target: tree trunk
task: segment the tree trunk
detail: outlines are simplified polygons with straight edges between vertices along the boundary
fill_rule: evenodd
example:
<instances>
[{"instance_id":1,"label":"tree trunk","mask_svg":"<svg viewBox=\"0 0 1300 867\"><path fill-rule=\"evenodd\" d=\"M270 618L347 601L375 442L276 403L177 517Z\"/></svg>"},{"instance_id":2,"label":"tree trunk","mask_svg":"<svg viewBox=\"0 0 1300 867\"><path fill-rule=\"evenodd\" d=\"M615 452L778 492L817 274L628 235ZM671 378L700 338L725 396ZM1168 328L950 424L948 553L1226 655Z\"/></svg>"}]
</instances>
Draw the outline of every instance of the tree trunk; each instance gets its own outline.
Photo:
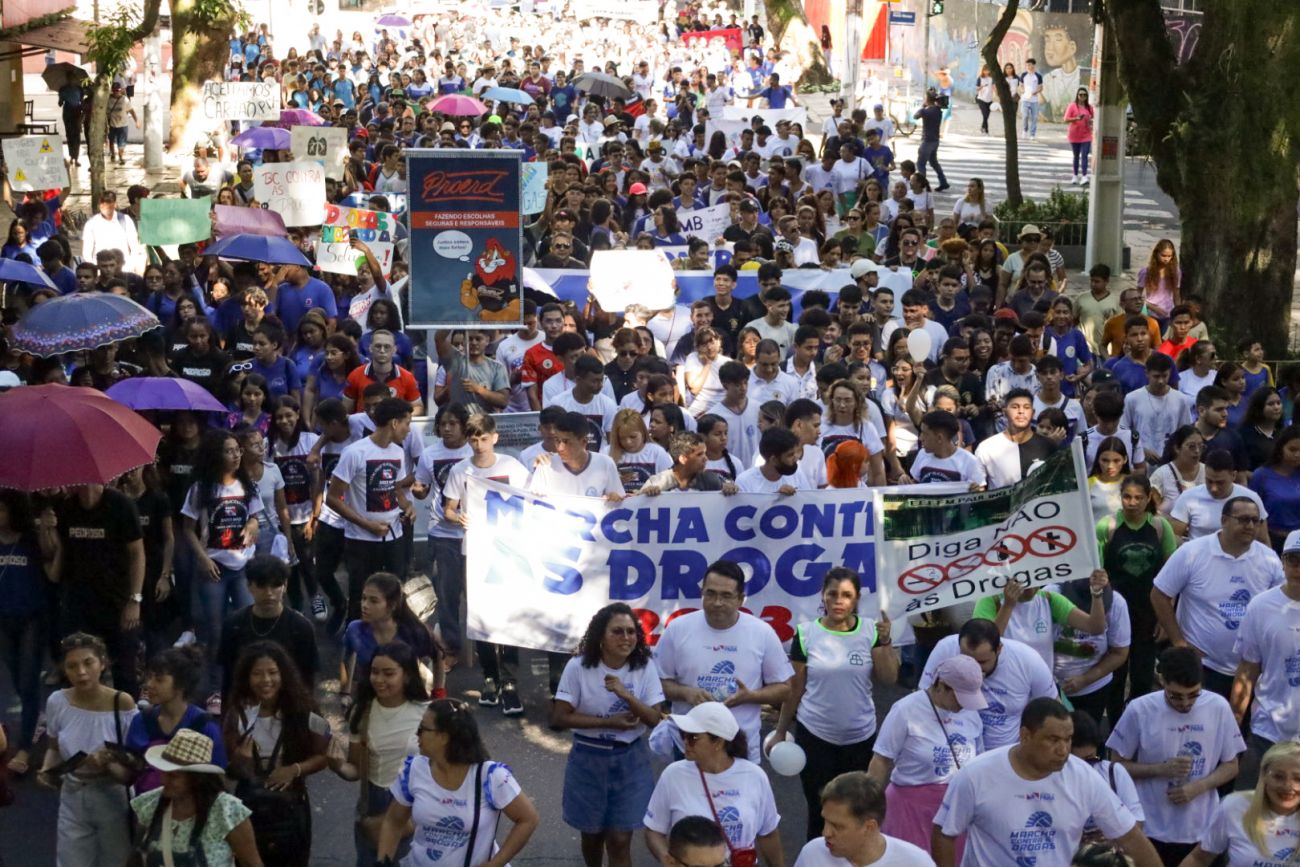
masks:
<instances>
[{"instance_id":1,"label":"tree trunk","mask_svg":"<svg viewBox=\"0 0 1300 867\"><path fill-rule=\"evenodd\" d=\"M99 196L105 190L105 146L107 130L107 104L110 97L111 84L113 73L100 71L94 81L94 91L87 145L91 183L91 200L90 215L94 214L98 207Z\"/></svg>"},{"instance_id":2,"label":"tree trunk","mask_svg":"<svg viewBox=\"0 0 1300 867\"><path fill-rule=\"evenodd\" d=\"M801 0L764 0L769 31L775 44L783 50L793 52L804 72L798 82L781 82L786 85L807 84L823 85L832 83L833 77L826 63L821 49L819 35L814 31L803 10Z\"/></svg>"},{"instance_id":3,"label":"tree trunk","mask_svg":"<svg viewBox=\"0 0 1300 867\"><path fill-rule=\"evenodd\" d=\"M1018 207L1024 202L1020 184L1018 158L1017 115L1017 104L1007 82L1001 71L998 55L1003 40L1015 18L1018 10L1018 0L1008 0L997 22L981 48L981 55L992 76L1001 111L1004 133L1005 159L1005 182L1008 202L1014 207Z\"/></svg>"},{"instance_id":4,"label":"tree trunk","mask_svg":"<svg viewBox=\"0 0 1300 867\"><path fill-rule=\"evenodd\" d=\"M202 133L209 132L202 117L193 113L201 100L203 83L210 80L224 80L224 71L230 55L228 36L237 23L237 12L232 8L216 21L202 15L196 0L171 0L173 70L171 83L170 122L167 150L173 152L179 147L190 146Z\"/></svg>"},{"instance_id":5,"label":"tree trunk","mask_svg":"<svg viewBox=\"0 0 1300 867\"><path fill-rule=\"evenodd\" d=\"M1297 167L1300 163L1300 112L1292 86L1300 72L1300 6L1264 0L1205 0L1203 24L1195 54L1179 66L1157 0L1108 0L1104 11L1118 41L1120 76L1131 100L1136 120L1149 129L1158 183L1178 204L1182 226L1180 258L1184 291L1205 297L1209 323L1223 352L1245 336L1262 341L1270 358L1280 358L1288 347L1297 253ZM1144 259L1149 251L1135 251Z\"/></svg>"}]
</instances>

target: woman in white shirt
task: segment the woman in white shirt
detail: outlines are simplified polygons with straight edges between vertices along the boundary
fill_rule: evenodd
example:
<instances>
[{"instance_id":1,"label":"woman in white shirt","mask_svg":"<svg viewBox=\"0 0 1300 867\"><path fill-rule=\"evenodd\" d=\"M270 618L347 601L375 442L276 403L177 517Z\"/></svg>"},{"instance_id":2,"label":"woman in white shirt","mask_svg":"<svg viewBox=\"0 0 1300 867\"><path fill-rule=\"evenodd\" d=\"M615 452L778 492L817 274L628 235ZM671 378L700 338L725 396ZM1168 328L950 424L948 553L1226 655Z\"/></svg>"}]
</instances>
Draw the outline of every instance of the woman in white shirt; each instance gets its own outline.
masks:
<instances>
[{"instance_id":1,"label":"woman in white shirt","mask_svg":"<svg viewBox=\"0 0 1300 867\"><path fill-rule=\"evenodd\" d=\"M881 726L868 774L878 783L885 787L889 808L882 829L887 835L910 842L930 853L930 837L934 819L952 776L983 750L983 723L978 711L988 706L981 690L984 678L978 662L962 653L942 661L936 668L933 685L908 695L893 705ZM964 840L958 838L956 854L959 861Z\"/></svg>"},{"instance_id":2,"label":"woman in white shirt","mask_svg":"<svg viewBox=\"0 0 1300 867\"><path fill-rule=\"evenodd\" d=\"M821 835L823 827L820 806L821 791L837 774L854 770L865 771L870 763L876 734L876 723L872 681L887 685L897 682L899 659L891 644L890 620L882 613L881 623L874 623L857 615L862 586L858 574L842 566L828 570L822 584L824 616L798 625L789 654L795 671L790 697L783 703L773 742L782 742L794 721L798 722L794 741L803 749L808 760L799 775L808 807L807 840Z\"/></svg>"},{"instance_id":3,"label":"woman in white shirt","mask_svg":"<svg viewBox=\"0 0 1300 867\"><path fill-rule=\"evenodd\" d=\"M606 852L613 867L630 866L632 834L641 825L655 781L645 736L648 726L658 725L662 715L656 706L665 700L659 675L640 625L630 606L616 602L601 609L591 619L576 656L567 661L551 706L550 723L553 728L574 730L574 738L565 771L562 805L564 822L580 832L583 859L587 867L601 867Z\"/></svg>"},{"instance_id":4,"label":"woman in white shirt","mask_svg":"<svg viewBox=\"0 0 1300 867\"><path fill-rule=\"evenodd\" d=\"M662 773L651 796L644 819L647 848L659 863L666 863L668 833L679 819L690 816L712 817L723 829L732 864L756 864L759 853L768 867L784 867L785 863L779 835L780 818L768 778L761 768L748 760L748 741L730 709L720 702L703 702L686 714L669 716L683 740L686 759L670 764Z\"/></svg>"},{"instance_id":5,"label":"woman in white shirt","mask_svg":"<svg viewBox=\"0 0 1300 867\"><path fill-rule=\"evenodd\" d=\"M404 642L394 641L378 646L370 660L367 677L360 679L357 698L352 707L349 722L350 741L346 761L336 764L335 771L346 781L360 780L354 836L358 865L374 865L382 820L393 799L390 788L408 753L408 744L413 740L429 698L415 652Z\"/></svg>"},{"instance_id":6,"label":"woman in white shirt","mask_svg":"<svg viewBox=\"0 0 1300 867\"><path fill-rule=\"evenodd\" d=\"M401 862L406 867L481 865L489 861L502 865L521 852L539 824L538 813L505 764L491 761L467 702L453 699L437 699L429 705L416 731L420 753L405 760L390 790L393 798L379 832L378 861L394 858L409 821L416 823L410 852ZM497 846L495 831L502 813L513 823L504 842Z\"/></svg>"},{"instance_id":7,"label":"woman in white shirt","mask_svg":"<svg viewBox=\"0 0 1300 867\"><path fill-rule=\"evenodd\" d=\"M953 208L953 215L959 225L966 224L972 224L976 225L989 215L989 210L986 202L984 184L981 178L971 178L964 196L956 201Z\"/></svg>"},{"instance_id":8,"label":"woman in white shirt","mask_svg":"<svg viewBox=\"0 0 1300 867\"><path fill-rule=\"evenodd\" d=\"M1254 792L1235 792L1222 801L1196 847L1182 863L1182 867L1209 867L1220 855L1227 854L1226 867L1278 867L1296 863L1297 841L1300 837L1300 742L1281 742L1270 748L1262 758L1258 781Z\"/></svg>"},{"instance_id":9,"label":"woman in white shirt","mask_svg":"<svg viewBox=\"0 0 1300 867\"><path fill-rule=\"evenodd\" d=\"M1203 484L1205 480L1205 468L1201 462L1205 440L1194 425L1185 425L1176 430L1167 441L1162 463L1151 476L1151 484L1156 494L1159 515L1168 518L1177 499L1183 492Z\"/></svg>"},{"instance_id":10,"label":"woman in white shirt","mask_svg":"<svg viewBox=\"0 0 1300 867\"><path fill-rule=\"evenodd\" d=\"M835 162L831 169L833 190L836 196L838 213L843 216L856 204L859 187L863 180L872 176L872 168L866 160L856 155L854 148L849 142L840 146L840 159Z\"/></svg>"}]
</instances>

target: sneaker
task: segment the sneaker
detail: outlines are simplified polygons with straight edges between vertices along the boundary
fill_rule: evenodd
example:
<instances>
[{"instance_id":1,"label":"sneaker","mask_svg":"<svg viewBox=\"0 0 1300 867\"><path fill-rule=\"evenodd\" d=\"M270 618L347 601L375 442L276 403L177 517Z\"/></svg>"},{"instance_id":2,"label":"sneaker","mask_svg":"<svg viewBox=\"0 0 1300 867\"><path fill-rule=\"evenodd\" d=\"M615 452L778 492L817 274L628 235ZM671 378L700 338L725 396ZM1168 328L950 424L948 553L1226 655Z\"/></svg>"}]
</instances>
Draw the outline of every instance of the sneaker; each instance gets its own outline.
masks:
<instances>
[{"instance_id":1,"label":"sneaker","mask_svg":"<svg viewBox=\"0 0 1300 867\"><path fill-rule=\"evenodd\" d=\"M951 188L951 184L944 183L935 188L935 192L942 192L947 190Z\"/></svg>"},{"instance_id":2,"label":"sneaker","mask_svg":"<svg viewBox=\"0 0 1300 867\"><path fill-rule=\"evenodd\" d=\"M222 710L222 698L220 693L213 693L207 699L205 705L206 712L213 717L220 717Z\"/></svg>"},{"instance_id":3,"label":"sneaker","mask_svg":"<svg viewBox=\"0 0 1300 867\"><path fill-rule=\"evenodd\" d=\"M514 684L506 684L501 691L501 706L503 714L507 716L514 716L521 715L524 711L522 703Z\"/></svg>"},{"instance_id":4,"label":"sneaker","mask_svg":"<svg viewBox=\"0 0 1300 867\"><path fill-rule=\"evenodd\" d=\"M184 630L172 646L178 648L194 645L197 640L196 635L193 630Z\"/></svg>"},{"instance_id":5,"label":"sneaker","mask_svg":"<svg viewBox=\"0 0 1300 867\"><path fill-rule=\"evenodd\" d=\"M486 678L480 692L478 704L485 707L496 707L499 703L499 696L497 687L493 679Z\"/></svg>"},{"instance_id":6,"label":"sneaker","mask_svg":"<svg viewBox=\"0 0 1300 867\"><path fill-rule=\"evenodd\" d=\"M314 620L319 623L323 623L327 621L328 617L328 610L326 601L320 593L316 593L311 600L311 606Z\"/></svg>"}]
</instances>

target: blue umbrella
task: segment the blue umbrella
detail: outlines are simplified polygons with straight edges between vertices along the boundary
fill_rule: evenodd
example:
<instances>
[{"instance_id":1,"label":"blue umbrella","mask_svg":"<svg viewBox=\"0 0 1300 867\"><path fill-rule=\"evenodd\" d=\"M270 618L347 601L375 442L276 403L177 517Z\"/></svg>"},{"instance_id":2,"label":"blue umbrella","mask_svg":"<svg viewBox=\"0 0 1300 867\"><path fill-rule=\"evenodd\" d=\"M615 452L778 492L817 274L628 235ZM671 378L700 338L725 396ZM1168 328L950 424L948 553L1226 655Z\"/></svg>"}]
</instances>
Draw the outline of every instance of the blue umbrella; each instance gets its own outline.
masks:
<instances>
[{"instance_id":1,"label":"blue umbrella","mask_svg":"<svg viewBox=\"0 0 1300 867\"><path fill-rule=\"evenodd\" d=\"M290 148L291 135L289 131L280 128L262 126L248 129L231 139L231 144L243 148L274 149L278 150Z\"/></svg>"},{"instance_id":2,"label":"blue umbrella","mask_svg":"<svg viewBox=\"0 0 1300 867\"><path fill-rule=\"evenodd\" d=\"M11 347L19 351L42 357L97 348L139 336L160 326L158 318L144 307L127 297L103 292L73 294L49 300L30 309L14 326Z\"/></svg>"},{"instance_id":3,"label":"blue umbrella","mask_svg":"<svg viewBox=\"0 0 1300 867\"><path fill-rule=\"evenodd\" d=\"M0 259L0 282L9 282L26 284L59 290L44 272L33 265L8 258Z\"/></svg>"},{"instance_id":4,"label":"blue umbrella","mask_svg":"<svg viewBox=\"0 0 1300 867\"><path fill-rule=\"evenodd\" d=\"M213 255L223 258L275 264L288 264L299 265L310 268L312 264L299 248L286 238L247 234L237 234L224 237L204 250L204 255Z\"/></svg>"},{"instance_id":5,"label":"blue umbrella","mask_svg":"<svg viewBox=\"0 0 1300 867\"><path fill-rule=\"evenodd\" d=\"M527 93L519 89L497 86L487 90L481 95L480 99L494 101L530 105L536 101Z\"/></svg>"},{"instance_id":6,"label":"blue umbrella","mask_svg":"<svg viewBox=\"0 0 1300 867\"><path fill-rule=\"evenodd\" d=\"M226 412L227 408L202 386L185 379L170 377L133 377L117 383L105 391L108 396L132 409L139 410L180 410Z\"/></svg>"}]
</instances>

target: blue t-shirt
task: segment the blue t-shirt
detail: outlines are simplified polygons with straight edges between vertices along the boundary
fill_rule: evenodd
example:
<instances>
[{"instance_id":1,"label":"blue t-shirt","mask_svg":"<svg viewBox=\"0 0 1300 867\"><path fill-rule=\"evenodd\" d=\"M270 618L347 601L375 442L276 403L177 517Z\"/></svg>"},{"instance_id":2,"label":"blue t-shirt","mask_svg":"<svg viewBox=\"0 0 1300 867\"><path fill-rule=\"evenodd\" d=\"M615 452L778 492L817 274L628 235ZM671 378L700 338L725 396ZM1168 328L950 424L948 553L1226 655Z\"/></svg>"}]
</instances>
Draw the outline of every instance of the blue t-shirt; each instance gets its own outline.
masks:
<instances>
[{"instance_id":1,"label":"blue t-shirt","mask_svg":"<svg viewBox=\"0 0 1300 867\"><path fill-rule=\"evenodd\" d=\"M176 729L169 735L162 732L159 723L160 709L154 708L135 716L128 727L124 745L127 750L141 756L152 746L167 744L180 729L194 729L212 739L214 745L211 763L223 768L227 767L228 762L220 726L218 722L196 706L190 704L184 712ZM161 772L148 765L133 782L138 794L150 791L161 786Z\"/></svg>"},{"instance_id":2,"label":"blue t-shirt","mask_svg":"<svg viewBox=\"0 0 1300 867\"><path fill-rule=\"evenodd\" d=\"M421 100L431 95L434 91L433 85L427 82L420 84L412 83L406 87L406 93L407 97L413 100Z\"/></svg>"},{"instance_id":3,"label":"blue t-shirt","mask_svg":"<svg viewBox=\"0 0 1300 867\"><path fill-rule=\"evenodd\" d=\"M355 107L355 88L352 82L346 79L338 79L333 84L333 92L335 97L344 103L345 108L351 109Z\"/></svg>"},{"instance_id":4,"label":"blue t-shirt","mask_svg":"<svg viewBox=\"0 0 1300 867\"><path fill-rule=\"evenodd\" d=\"M305 385L307 378L317 367L323 361L325 354L324 348L313 350L309 346L303 345L294 348L289 357L297 370L299 381Z\"/></svg>"},{"instance_id":5,"label":"blue t-shirt","mask_svg":"<svg viewBox=\"0 0 1300 867\"><path fill-rule=\"evenodd\" d=\"M781 86L777 87L768 87L755 95L767 99L769 108L776 109L784 109L788 100L792 97L792 92L790 86Z\"/></svg>"},{"instance_id":6,"label":"blue t-shirt","mask_svg":"<svg viewBox=\"0 0 1300 867\"><path fill-rule=\"evenodd\" d=\"M558 121L563 122L572 109L576 102L576 92L573 86L567 84L562 87L552 87L550 94Z\"/></svg>"},{"instance_id":7,"label":"blue t-shirt","mask_svg":"<svg viewBox=\"0 0 1300 867\"><path fill-rule=\"evenodd\" d=\"M260 375L266 379L271 398L277 398L301 389L302 383L296 365L285 357L281 356L270 366L264 366L256 359L251 360L250 373Z\"/></svg>"},{"instance_id":8,"label":"blue t-shirt","mask_svg":"<svg viewBox=\"0 0 1300 867\"><path fill-rule=\"evenodd\" d=\"M17 617L27 617L45 610L46 604L42 555L34 540L20 538L18 542L7 545L0 542L0 614Z\"/></svg>"},{"instance_id":9,"label":"blue t-shirt","mask_svg":"<svg viewBox=\"0 0 1300 867\"><path fill-rule=\"evenodd\" d=\"M343 639L344 654L356 654L356 669L359 672L368 666L378 646L371 625L361 620L354 620L348 624ZM433 658L436 654L431 635L425 629L413 630L399 623L394 640L401 641L411 647L417 658Z\"/></svg>"},{"instance_id":10,"label":"blue t-shirt","mask_svg":"<svg viewBox=\"0 0 1300 867\"><path fill-rule=\"evenodd\" d=\"M51 275L47 275L60 291L64 295L76 293L78 286L75 273L71 268L64 266L57 272Z\"/></svg>"},{"instance_id":11,"label":"blue t-shirt","mask_svg":"<svg viewBox=\"0 0 1300 867\"><path fill-rule=\"evenodd\" d=\"M347 383L345 378L341 381L335 379L325 367L325 359L321 358L320 362L313 368L313 373L317 379L317 385L318 401L330 398L342 398Z\"/></svg>"},{"instance_id":12,"label":"blue t-shirt","mask_svg":"<svg viewBox=\"0 0 1300 867\"><path fill-rule=\"evenodd\" d=\"M1147 386L1148 380L1144 364L1134 361L1129 356L1125 355L1106 362L1105 367L1113 373L1123 388L1125 394ZM1176 370L1171 373L1170 385L1176 389L1178 384L1178 377Z\"/></svg>"},{"instance_id":13,"label":"blue t-shirt","mask_svg":"<svg viewBox=\"0 0 1300 867\"><path fill-rule=\"evenodd\" d=\"M862 153L862 157L872 166L871 176L883 184L888 181L888 168L895 158L891 149L883 145L876 148L865 148Z\"/></svg>"},{"instance_id":14,"label":"blue t-shirt","mask_svg":"<svg viewBox=\"0 0 1300 867\"><path fill-rule=\"evenodd\" d=\"M338 315L336 300L330 286L315 277L308 279L303 287L299 288L286 281L279 285L275 306L275 311L289 334L296 334L301 319L309 309L321 309L328 319L336 319Z\"/></svg>"},{"instance_id":15,"label":"blue t-shirt","mask_svg":"<svg viewBox=\"0 0 1300 867\"><path fill-rule=\"evenodd\" d=\"M1082 364L1091 363L1092 357L1085 337L1076 327L1062 335L1053 331L1049 334L1056 341L1057 357L1061 362L1064 376L1074 375ZM1063 379L1061 386L1062 393L1073 398L1076 393L1075 384Z\"/></svg>"},{"instance_id":16,"label":"blue t-shirt","mask_svg":"<svg viewBox=\"0 0 1300 867\"><path fill-rule=\"evenodd\" d=\"M1268 513L1269 532L1286 533L1300 528L1300 484L1297 484L1297 477L1284 475L1269 467L1260 467L1252 473L1248 487L1260 496Z\"/></svg>"}]
</instances>

